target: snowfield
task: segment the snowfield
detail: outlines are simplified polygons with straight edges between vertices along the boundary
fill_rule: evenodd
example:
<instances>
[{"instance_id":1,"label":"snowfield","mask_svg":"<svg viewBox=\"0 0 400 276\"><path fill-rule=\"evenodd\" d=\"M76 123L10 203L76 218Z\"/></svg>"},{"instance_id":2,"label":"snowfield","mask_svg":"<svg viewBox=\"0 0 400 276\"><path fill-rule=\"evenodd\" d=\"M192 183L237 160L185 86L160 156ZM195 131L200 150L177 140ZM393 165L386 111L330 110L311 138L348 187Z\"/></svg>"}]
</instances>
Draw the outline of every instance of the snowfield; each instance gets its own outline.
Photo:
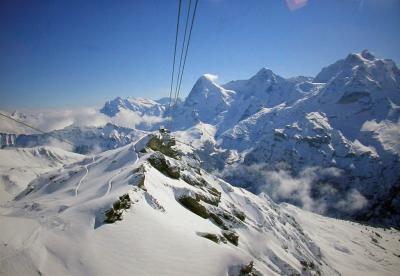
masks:
<instances>
[{"instance_id":1,"label":"snowfield","mask_svg":"<svg viewBox=\"0 0 400 276\"><path fill-rule=\"evenodd\" d=\"M3 203L11 199L27 187L28 184L39 175L47 173L53 170L60 169L65 165L79 161L86 157L83 155L72 153L58 148L50 147L35 147L33 148L12 148L0 149L0 203Z\"/></svg>"},{"instance_id":2,"label":"snowfield","mask_svg":"<svg viewBox=\"0 0 400 276\"><path fill-rule=\"evenodd\" d=\"M243 189L234 187L201 169L192 149L187 145L176 142L168 134L154 134L143 137L137 142L66 165L62 168L39 176L13 200L2 205L0 219L1 230L0 241L0 275L223 275L239 275L248 271L257 275L397 275L400 267L400 236L398 230L367 227L355 223L323 217L288 205L277 205L265 194L255 195Z\"/></svg>"}]
</instances>

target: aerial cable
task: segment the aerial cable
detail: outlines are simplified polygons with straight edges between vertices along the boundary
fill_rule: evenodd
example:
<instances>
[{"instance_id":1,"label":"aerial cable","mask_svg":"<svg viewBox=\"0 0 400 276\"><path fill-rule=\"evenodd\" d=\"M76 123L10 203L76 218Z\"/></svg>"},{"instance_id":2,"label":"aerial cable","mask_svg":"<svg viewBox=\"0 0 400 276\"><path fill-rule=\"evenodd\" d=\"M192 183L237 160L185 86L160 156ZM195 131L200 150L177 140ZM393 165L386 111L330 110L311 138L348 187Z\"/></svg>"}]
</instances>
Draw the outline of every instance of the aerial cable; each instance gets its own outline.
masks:
<instances>
[{"instance_id":1,"label":"aerial cable","mask_svg":"<svg viewBox=\"0 0 400 276\"><path fill-rule=\"evenodd\" d=\"M23 125L32 129L43 134L50 136L68 144L73 145L71 146L77 147L74 144L60 137L56 136L52 134L39 129L28 124L24 122L17 120L16 119L9 116L0 112L0 115L13 121Z\"/></svg>"},{"instance_id":2,"label":"aerial cable","mask_svg":"<svg viewBox=\"0 0 400 276\"><path fill-rule=\"evenodd\" d=\"M181 86L183 75L186 63L186 60L190 43L191 36L194 23L195 19L196 12L197 10L198 0L196 0L196 1L192 18L190 30L187 44L186 49L183 65L182 70L179 81L178 89L177 94L175 98L175 102L174 105L176 105L179 95Z\"/></svg>"},{"instance_id":3,"label":"aerial cable","mask_svg":"<svg viewBox=\"0 0 400 276\"><path fill-rule=\"evenodd\" d=\"M181 73L182 67L183 53L184 53L187 41L187 32L189 24L190 13L191 7L191 0L189 0L189 3L186 17L184 34L183 39L181 50L180 59L179 63L177 80L176 84L175 93L174 98L175 96L174 102L176 101L176 97L177 97L179 81Z\"/></svg>"},{"instance_id":4,"label":"aerial cable","mask_svg":"<svg viewBox=\"0 0 400 276\"><path fill-rule=\"evenodd\" d=\"M173 63L172 72L170 89L169 104L169 113L170 111L172 100L172 94L174 79L175 72L176 54L178 38L179 31L179 27L181 8L181 1L183 0L179 0L178 11L178 13L176 27L175 44L174 48Z\"/></svg>"}]
</instances>

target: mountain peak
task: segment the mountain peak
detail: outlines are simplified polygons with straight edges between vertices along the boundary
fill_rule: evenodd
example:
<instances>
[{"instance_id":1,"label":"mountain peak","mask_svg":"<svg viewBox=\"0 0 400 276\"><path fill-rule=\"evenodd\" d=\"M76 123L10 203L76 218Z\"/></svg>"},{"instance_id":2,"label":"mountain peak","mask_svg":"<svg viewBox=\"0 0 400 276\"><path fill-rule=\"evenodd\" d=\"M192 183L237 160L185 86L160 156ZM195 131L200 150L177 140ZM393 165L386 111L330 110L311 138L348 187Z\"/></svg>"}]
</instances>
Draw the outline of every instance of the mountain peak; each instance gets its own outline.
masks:
<instances>
[{"instance_id":1,"label":"mountain peak","mask_svg":"<svg viewBox=\"0 0 400 276\"><path fill-rule=\"evenodd\" d=\"M348 76L352 74L352 69L356 66L367 64L371 64L379 60L368 50L364 50L360 53L351 53L344 59L339 60L336 62L328 66L323 68L319 74L315 77L314 82L322 83L326 83L341 72L345 72Z\"/></svg>"},{"instance_id":2,"label":"mountain peak","mask_svg":"<svg viewBox=\"0 0 400 276\"><path fill-rule=\"evenodd\" d=\"M362 51L361 54L361 55L363 58L371 61L376 59L376 57L370 52L368 52L370 51L366 49Z\"/></svg>"},{"instance_id":3,"label":"mountain peak","mask_svg":"<svg viewBox=\"0 0 400 276\"><path fill-rule=\"evenodd\" d=\"M227 109L235 92L225 89L213 81L217 80L217 76L209 74L205 74L198 79L185 100L184 105L189 110L191 115L195 109L197 113L196 118L204 122L209 123L213 121L219 113Z\"/></svg>"},{"instance_id":4,"label":"mountain peak","mask_svg":"<svg viewBox=\"0 0 400 276\"><path fill-rule=\"evenodd\" d=\"M264 67L262 68L256 73L254 77L266 77L270 78L275 75L273 71L270 69Z\"/></svg>"},{"instance_id":5,"label":"mountain peak","mask_svg":"<svg viewBox=\"0 0 400 276\"><path fill-rule=\"evenodd\" d=\"M369 50L365 49L360 53L352 53L347 56L345 60L348 63L350 63L350 65L355 65L360 64L371 61L375 61L376 59L376 58Z\"/></svg>"},{"instance_id":6,"label":"mountain peak","mask_svg":"<svg viewBox=\"0 0 400 276\"><path fill-rule=\"evenodd\" d=\"M209 92L210 90L215 91L219 91L223 89L219 86L219 85L215 83L215 81L218 77L218 76L210 74L204 74L197 80L189 94L188 98L192 97L195 95L199 94L199 92L203 93L205 92Z\"/></svg>"}]
</instances>

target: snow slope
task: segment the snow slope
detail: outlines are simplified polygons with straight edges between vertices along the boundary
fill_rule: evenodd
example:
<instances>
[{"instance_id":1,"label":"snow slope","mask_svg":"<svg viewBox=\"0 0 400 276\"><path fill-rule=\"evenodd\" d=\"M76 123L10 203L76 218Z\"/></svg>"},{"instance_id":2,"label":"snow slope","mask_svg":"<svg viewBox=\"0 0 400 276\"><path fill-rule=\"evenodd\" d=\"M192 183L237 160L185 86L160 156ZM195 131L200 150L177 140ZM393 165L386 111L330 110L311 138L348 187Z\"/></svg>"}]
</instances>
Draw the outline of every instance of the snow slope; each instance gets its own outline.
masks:
<instances>
[{"instance_id":1,"label":"snow slope","mask_svg":"<svg viewBox=\"0 0 400 276\"><path fill-rule=\"evenodd\" d=\"M61 149L52 147L35 147L33 148L14 148L0 149L0 203L3 203L11 199L27 187L30 182L38 176L61 168L65 165L76 162L83 159L85 156L65 151Z\"/></svg>"},{"instance_id":2,"label":"snow slope","mask_svg":"<svg viewBox=\"0 0 400 276\"><path fill-rule=\"evenodd\" d=\"M329 259L332 265L336 267L339 273L343 275L381 275L398 273L399 267L398 259L399 243L397 230L368 227L355 223L321 216L306 211L289 204L283 204L282 207L285 211L296 219L303 228L304 232L310 236L321 248L321 252ZM335 266L335 264L340 264L339 266Z\"/></svg>"},{"instance_id":3,"label":"snow slope","mask_svg":"<svg viewBox=\"0 0 400 276\"><path fill-rule=\"evenodd\" d=\"M22 134L18 135L12 134L0 134L0 139L2 136L4 140L0 140L2 146L11 147L9 146L20 147L28 147L50 145L63 148L72 151L85 154L93 152L99 152L120 147L138 139L147 132L144 131L117 126L109 123L101 127L96 127L70 126L60 130L56 130L42 134ZM73 144L73 146L56 138L60 138Z\"/></svg>"},{"instance_id":4,"label":"snow slope","mask_svg":"<svg viewBox=\"0 0 400 276\"><path fill-rule=\"evenodd\" d=\"M69 165L58 171L37 178L13 201L1 207L0 223L1 227L0 274L135 275L237 275L253 261L252 275L353 275L363 269L366 275L396 275L400 266L398 231L368 228L357 224L326 218L286 205L282 207L276 204L265 194L255 195L240 188L236 188L200 169L192 148L178 142L175 146L172 138L166 135L147 136L136 142ZM120 210L124 206L120 219L106 224L106 219ZM122 199L127 200L130 206L122 205ZM338 235L333 236L333 228Z\"/></svg>"}]
</instances>

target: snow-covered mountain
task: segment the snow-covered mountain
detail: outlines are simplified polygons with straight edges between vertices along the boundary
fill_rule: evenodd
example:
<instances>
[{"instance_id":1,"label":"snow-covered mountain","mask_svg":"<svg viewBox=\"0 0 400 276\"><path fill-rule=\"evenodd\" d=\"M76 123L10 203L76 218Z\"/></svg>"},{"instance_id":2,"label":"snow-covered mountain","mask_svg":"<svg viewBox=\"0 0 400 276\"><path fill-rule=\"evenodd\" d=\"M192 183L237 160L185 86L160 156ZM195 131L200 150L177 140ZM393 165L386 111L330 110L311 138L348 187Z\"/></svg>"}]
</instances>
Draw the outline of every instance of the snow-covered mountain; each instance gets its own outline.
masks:
<instances>
[{"instance_id":1,"label":"snow-covered mountain","mask_svg":"<svg viewBox=\"0 0 400 276\"><path fill-rule=\"evenodd\" d=\"M168 134L144 135L139 141L83 160L39 176L13 200L0 208L1 241L0 260L0 274L11 275L49 274L100 275L356 275L397 275L400 263L399 231L367 227L354 223L327 218L287 205L277 205L265 194L255 195L243 189L235 187L201 169L193 147L175 141Z\"/></svg>"},{"instance_id":2,"label":"snow-covered mountain","mask_svg":"<svg viewBox=\"0 0 400 276\"><path fill-rule=\"evenodd\" d=\"M220 124L224 117L226 112L230 109L232 101L234 100L235 92L225 89L217 84L215 82L215 76L208 74L206 74L198 79L188 96L185 100L183 104L177 106L172 112L172 118L173 120L172 129L185 129L200 122L216 125Z\"/></svg>"},{"instance_id":3,"label":"snow-covered mountain","mask_svg":"<svg viewBox=\"0 0 400 276\"><path fill-rule=\"evenodd\" d=\"M284 77L267 68L260 68L253 76L220 84L216 75L204 74L196 81L184 100L133 98L116 98L106 102L102 108L90 107L27 109L10 112L1 109L0 131L0 275L216 275L239 276L282 275L400 275L400 70L394 61L377 57L367 50L347 56L325 67L315 76Z\"/></svg>"},{"instance_id":4,"label":"snow-covered mountain","mask_svg":"<svg viewBox=\"0 0 400 276\"><path fill-rule=\"evenodd\" d=\"M12 134L0 133L0 145L3 147L28 147L52 145L70 150L77 153L86 154L96 152L100 152L112 149L126 145L138 139L137 138L144 133L144 131L128 128L120 127L109 123L102 127L86 127L70 126L63 129L39 134L22 134L18 135ZM68 141L69 143L63 142Z\"/></svg>"},{"instance_id":5,"label":"snow-covered mountain","mask_svg":"<svg viewBox=\"0 0 400 276\"><path fill-rule=\"evenodd\" d=\"M222 147L246 152L244 159L245 165L265 164L264 169L272 170L281 169L288 171L292 176L299 177L309 168L331 168L331 172L328 176L324 174L312 181L312 186L307 188L307 198L317 204L316 208L328 209L328 213L345 213L359 218L367 217L372 221L385 222L399 224L400 205L398 203L398 192L393 199L393 187L397 187L400 177L399 150L400 73L393 61L375 58L371 53L365 51L359 54L351 54L346 58L322 70L314 80L319 82L327 81L323 84L315 84L318 88L291 104L286 102L272 107L265 106L221 135L220 139ZM267 190L278 195L285 200L303 201L303 196L303 186L290 192L274 190L277 182L267 180L262 185L253 183L252 190ZM386 213L369 209L380 201L389 206ZM357 194L358 204L354 198L342 205L341 200L349 194ZM386 202L385 198L391 198L391 202Z\"/></svg>"},{"instance_id":6,"label":"snow-covered mountain","mask_svg":"<svg viewBox=\"0 0 400 276\"><path fill-rule=\"evenodd\" d=\"M153 131L163 124L175 131L177 139L193 145L202 161L201 166L209 172L217 172L219 176L236 185L257 193L268 192L276 201L287 201L320 213L377 223L399 226L400 220L399 188L400 170L400 115L400 71L393 61L376 57L368 51L352 54L326 67L315 77L301 77L285 78L264 67L247 80L233 81L223 85L217 84L215 76L207 74L199 78L184 101L180 101L168 111L169 99L151 100L140 98L117 98L106 103L101 110L114 124L99 128L69 127L54 133L83 146L78 152L104 151L128 144L144 131ZM1 144L25 146L48 144L51 139L45 135L31 135L27 138L23 135L6 132L0 135Z\"/></svg>"},{"instance_id":7,"label":"snow-covered mountain","mask_svg":"<svg viewBox=\"0 0 400 276\"><path fill-rule=\"evenodd\" d=\"M223 87L235 91L237 96L232 104L232 108L228 111L218 132L220 134L231 128L239 122L249 117L257 112L262 108L267 107L273 107L283 103L290 104L317 88L318 86L310 82L311 78L302 77L286 79L272 72L270 69L262 68L254 76L247 80L232 81L224 85Z\"/></svg>"},{"instance_id":8,"label":"snow-covered mountain","mask_svg":"<svg viewBox=\"0 0 400 276\"><path fill-rule=\"evenodd\" d=\"M106 102L102 109L99 111L111 117L115 116L119 112L123 110L130 110L134 112L138 112L142 116L146 115L149 116L162 116L164 112L166 107L166 103L165 99L161 99L161 101L155 101L150 99L140 98L134 98L130 97L123 99L118 97L113 100Z\"/></svg>"},{"instance_id":9,"label":"snow-covered mountain","mask_svg":"<svg viewBox=\"0 0 400 276\"><path fill-rule=\"evenodd\" d=\"M314 211L392 225L399 225L398 185L400 177L399 157L400 153L400 71L392 60L378 58L366 50L360 53L355 53L324 68L315 78L309 77L283 78L269 69L263 68L247 80L233 81L223 85L216 84L216 76L207 74L199 78L185 100L168 111L168 99L157 101L131 98L125 99L118 98L105 104L101 112L114 117L134 114L152 123L135 124L137 129L154 130L163 124L172 129L180 139L197 146L197 152L203 161L202 167L210 171L218 170L220 176L254 192L267 191L276 200L289 201ZM285 183L289 177L298 184L287 191ZM391 207L383 209L381 203ZM171 115L172 121L166 120ZM390 211L381 213L385 209ZM281 178L282 174L288 177Z\"/></svg>"},{"instance_id":10,"label":"snow-covered mountain","mask_svg":"<svg viewBox=\"0 0 400 276\"><path fill-rule=\"evenodd\" d=\"M166 123L165 117L169 114L169 98L162 98L158 100L154 100L142 98L136 98L130 97L123 99L118 97L113 100L106 102L104 106L99 111L113 119L113 123L118 125L145 130L156 130L162 125ZM181 100L177 99L175 108L181 105Z\"/></svg>"}]
</instances>

